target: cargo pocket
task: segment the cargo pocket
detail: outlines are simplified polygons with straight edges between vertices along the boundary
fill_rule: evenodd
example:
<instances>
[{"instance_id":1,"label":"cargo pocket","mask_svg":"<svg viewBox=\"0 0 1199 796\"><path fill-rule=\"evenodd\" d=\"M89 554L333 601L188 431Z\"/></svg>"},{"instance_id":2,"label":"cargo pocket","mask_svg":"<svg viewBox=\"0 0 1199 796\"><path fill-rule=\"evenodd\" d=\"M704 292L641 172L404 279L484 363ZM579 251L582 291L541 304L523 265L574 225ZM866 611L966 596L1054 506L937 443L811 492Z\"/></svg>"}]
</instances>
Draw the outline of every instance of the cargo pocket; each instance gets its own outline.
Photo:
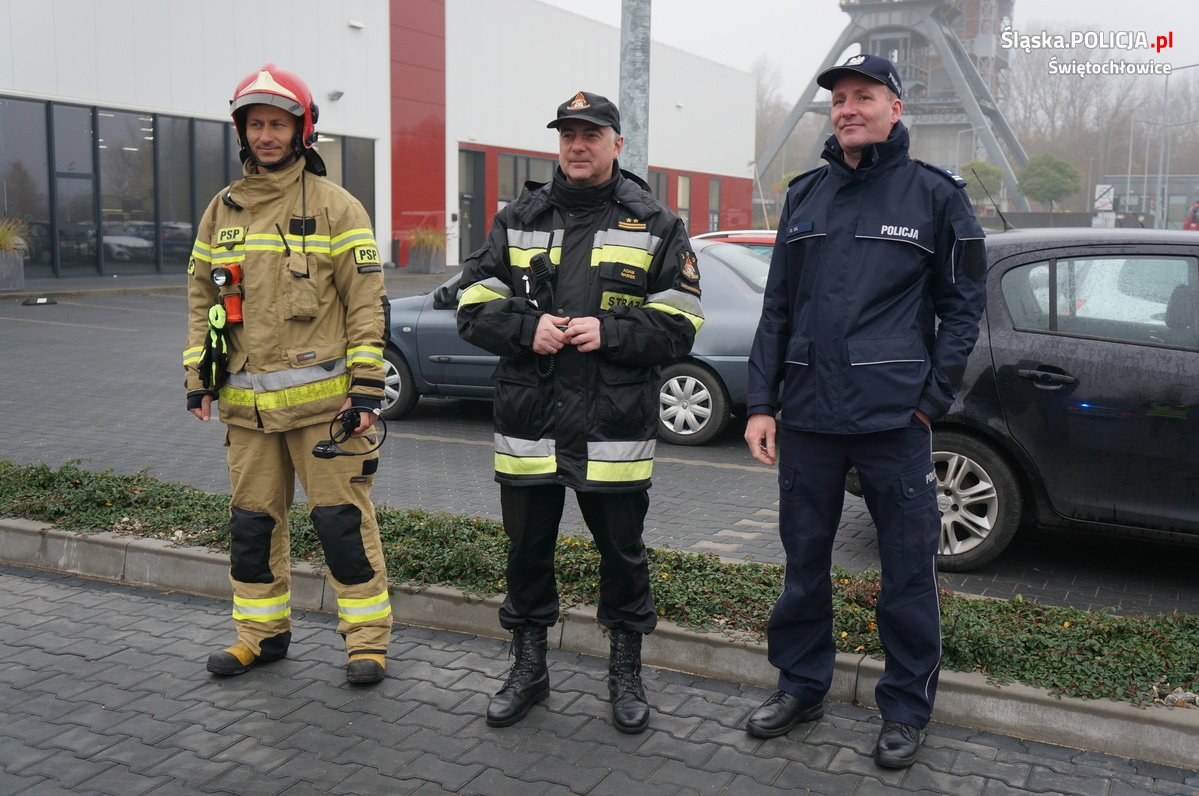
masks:
<instances>
[{"instance_id":1,"label":"cargo pocket","mask_svg":"<svg viewBox=\"0 0 1199 796\"><path fill-rule=\"evenodd\" d=\"M315 268L307 255L293 250L284 260L284 271L281 282L282 306L285 320L309 321L316 317L318 310L317 287L310 269Z\"/></svg>"},{"instance_id":2,"label":"cargo pocket","mask_svg":"<svg viewBox=\"0 0 1199 796\"><path fill-rule=\"evenodd\" d=\"M656 428L658 404L655 379L651 368L628 366L600 359L596 366L603 386L592 394L592 405L600 436L609 439L644 439ZM652 425L649 419L652 414Z\"/></svg>"},{"instance_id":3,"label":"cargo pocket","mask_svg":"<svg viewBox=\"0 0 1199 796\"><path fill-rule=\"evenodd\" d=\"M936 484L935 471L931 462L919 469L903 473L899 476L899 506L902 525L899 533L892 536L888 543L902 546L901 555L905 565L916 568L926 565L936 554L939 544L940 515L936 501ZM879 540L880 548L884 543L884 535L880 534Z\"/></svg>"},{"instance_id":4,"label":"cargo pocket","mask_svg":"<svg viewBox=\"0 0 1199 796\"><path fill-rule=\"evenodd\" d=\"M550 397L543 387L543 382L536 374L535 354L526 353L512 360L501 360L494 373L495 393L493 401L496 431L501 434L534 439L544 436L551 405Z\"/></svg>"}]
</instances>

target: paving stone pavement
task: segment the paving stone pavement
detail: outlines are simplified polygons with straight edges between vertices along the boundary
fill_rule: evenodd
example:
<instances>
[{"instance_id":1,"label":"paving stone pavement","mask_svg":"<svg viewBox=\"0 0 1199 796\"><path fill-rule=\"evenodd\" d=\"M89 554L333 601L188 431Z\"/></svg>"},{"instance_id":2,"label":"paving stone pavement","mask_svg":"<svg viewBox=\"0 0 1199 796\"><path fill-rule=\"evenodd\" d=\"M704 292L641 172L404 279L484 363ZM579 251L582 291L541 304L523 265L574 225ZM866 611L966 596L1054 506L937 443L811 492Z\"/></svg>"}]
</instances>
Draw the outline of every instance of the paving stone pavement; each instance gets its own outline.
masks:
<instances>
[{"instance_id":1,"label":"paving stone pavement","mask_svg":"<svg viewBox=\"0 0 1199 796\"><path fill-rule=\"evenodd\" d=\"M411 627L395 628L386 681L373 688L344 684L344 655L332 615L296 611L290 657L237 678L212 678L202 667L207 653L229 641L228 605L223 601L0 566L0 773L2 794L146 794L225 793L240 796L317 794L723 794L942 794L984 796L1025 793L1118 796L1137 794L1199 794L1199 773L932 724L917 763L904 772L879 769L869 757L880 724L872 711L832 702L824 719L777 739L761 741L743 733L744 718L769 692L760 689L647 667L645 677L653 712L649 731L632 737L613 730L606 700L606 661L585 655L550 651L552 696L513 728L492 729L483 720L486 702L510 664L506 643L500 640Z\"/></svg>"}]
</instances>

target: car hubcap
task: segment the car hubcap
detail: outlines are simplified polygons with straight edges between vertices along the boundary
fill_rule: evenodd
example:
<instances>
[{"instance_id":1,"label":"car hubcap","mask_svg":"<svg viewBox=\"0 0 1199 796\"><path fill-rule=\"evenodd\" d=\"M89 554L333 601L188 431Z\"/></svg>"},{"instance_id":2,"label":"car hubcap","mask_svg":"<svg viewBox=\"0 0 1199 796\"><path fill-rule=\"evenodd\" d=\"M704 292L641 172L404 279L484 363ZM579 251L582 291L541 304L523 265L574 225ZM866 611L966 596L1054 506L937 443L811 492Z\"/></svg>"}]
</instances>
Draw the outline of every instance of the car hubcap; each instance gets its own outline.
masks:
<instances>
[{"instance_id":1,"label":"car hubcap","mask_svg":"<svg viewBox=\"0 0 1199 796\"><path fill-rule=\"evenodd\" d=\"M673 432L684 436L696 434L710 421L712 409L712 398L704 384L693 377L677 377L668 380L662 386L660 394L660 416L663 424Z\"/></svg>"},{"instance_id":2,"label":"car hubcap","mask_svg":"<svg viewBox=\"0 0 1199 796\"><path fill-rule=\"evenodd\" d=\"M933 456L937 479L937 502L941 515L941 538L938 552L942 555L958 555L974 549L986 540L995 526L998 518L999 504L997 492L990 476L978 463L965 456L948 452L935 451Z\"/></svg>"},{"instance_id":3,"label":"car hubcap","mask_svg":"<svg viewBox=\"0 0 1199 796\"><path fill-rule=\"evenodd\" d=\"M382 409L385 410L391 407L399 397L400 391L400 380L399 373L393 365L385 360L385 373L383 390L384 394L382 404Z\"/></svg>"}]
</instances>

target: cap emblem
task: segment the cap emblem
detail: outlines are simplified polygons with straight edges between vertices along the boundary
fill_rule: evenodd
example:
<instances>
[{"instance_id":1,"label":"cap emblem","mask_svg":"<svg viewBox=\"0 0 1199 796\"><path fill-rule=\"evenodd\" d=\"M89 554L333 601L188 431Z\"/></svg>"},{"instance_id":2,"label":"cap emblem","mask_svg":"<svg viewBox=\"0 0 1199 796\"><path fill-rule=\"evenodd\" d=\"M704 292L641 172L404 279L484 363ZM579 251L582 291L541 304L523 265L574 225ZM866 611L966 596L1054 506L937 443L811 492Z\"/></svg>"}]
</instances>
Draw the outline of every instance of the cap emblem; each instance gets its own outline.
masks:
<instances>
[{"instance_id":1,"label":"cap emblem","mask_svg":"<svg viewBox=\"0 0 1199 796\"><path fill-rule=\"evenodd\" d=\"M567 106L567 110L581 110L589 108L590 106L582 91L579 91Z\"/></svg>"}]
</instances>

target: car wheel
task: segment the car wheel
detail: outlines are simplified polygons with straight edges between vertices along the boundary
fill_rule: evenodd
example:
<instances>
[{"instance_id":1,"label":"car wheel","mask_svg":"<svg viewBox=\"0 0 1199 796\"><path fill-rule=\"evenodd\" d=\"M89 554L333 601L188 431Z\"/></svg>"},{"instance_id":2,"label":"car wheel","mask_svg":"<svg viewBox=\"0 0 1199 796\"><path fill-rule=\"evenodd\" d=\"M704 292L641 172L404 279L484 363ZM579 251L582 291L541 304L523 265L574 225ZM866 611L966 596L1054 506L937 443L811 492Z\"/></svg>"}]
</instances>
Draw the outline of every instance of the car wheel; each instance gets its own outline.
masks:
<instances>
[{"instance_id":1,"label":"car wheel","mask_svg":"<svg viewBox=\"0 0 1199 796\"><path fill-rule=\"evenodd\" d=\"M666 441L678 445L702 445L713 439L723 431L730 419L728 396L722 383L713 373L694 363L678 362L663 368L659 396L659 436Z\"/></svg>"},{"instance_id":2,"label":"car wheel","mask_svg":"<svg viewBox=\"0 0 1199 796\"><path fill-rule=\"evenodd\" d=\"M941 516L938 569L951 572L968 571L990 562L1009 545L1021 521L1023 500L1019 485L1012 468L993 448L971 436L951 431L933 432L933 458L937 481L937 501Z\"/></svg>"},{"instance_id":3,"label":"car wheel","mask_svg":"<svg viewBox=\"0 0 1199 796\"><path fill-rule=\"evenodd\" d=\"M419 398L411 371L402 354L389 346L384 353L385 366L384 387L384 396L380 415L386 420L398 420L410 413Z\"/></svg>"}]
</instances>

